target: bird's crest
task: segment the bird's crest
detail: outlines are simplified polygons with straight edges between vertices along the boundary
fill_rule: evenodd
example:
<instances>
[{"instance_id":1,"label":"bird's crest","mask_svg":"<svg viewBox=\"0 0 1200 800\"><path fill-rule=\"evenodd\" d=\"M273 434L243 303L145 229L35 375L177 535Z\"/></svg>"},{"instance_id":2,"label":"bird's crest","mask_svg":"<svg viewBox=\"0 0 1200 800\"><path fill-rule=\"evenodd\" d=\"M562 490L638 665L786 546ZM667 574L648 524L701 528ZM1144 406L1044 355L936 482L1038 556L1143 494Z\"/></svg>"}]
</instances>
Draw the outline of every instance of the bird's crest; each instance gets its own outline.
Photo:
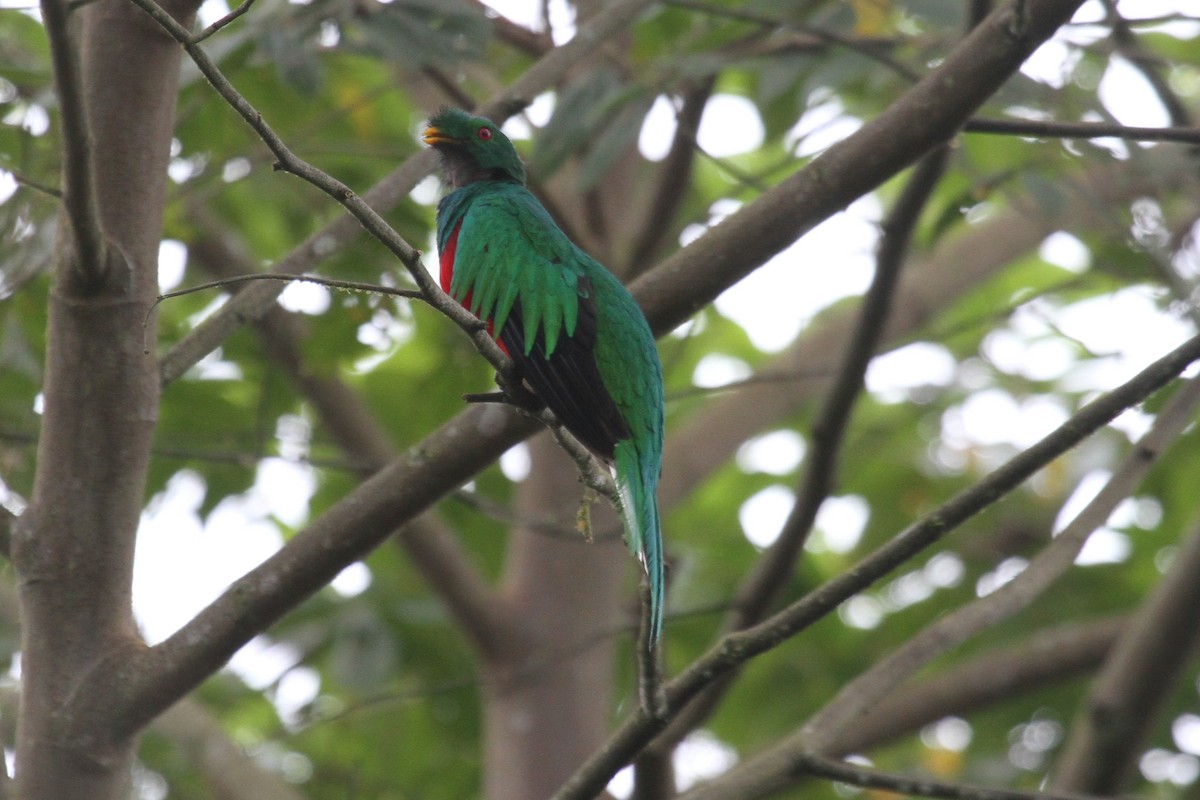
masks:
<instances>
[{"instance_id":1,"label":"bird's crest","mask_svg":"<svg viewBox=\"0 0 1200 800\"><path fill-rule=\"evenodd\" d=\"M471 115L460 109L445 106L431 117L422 136L423 141L437 150L442 156L448 177L456 187L481 180L510 180L523 184L525 180L525 168L513 144L494 122L484 117Z\"/></svg>"}]
</instances>

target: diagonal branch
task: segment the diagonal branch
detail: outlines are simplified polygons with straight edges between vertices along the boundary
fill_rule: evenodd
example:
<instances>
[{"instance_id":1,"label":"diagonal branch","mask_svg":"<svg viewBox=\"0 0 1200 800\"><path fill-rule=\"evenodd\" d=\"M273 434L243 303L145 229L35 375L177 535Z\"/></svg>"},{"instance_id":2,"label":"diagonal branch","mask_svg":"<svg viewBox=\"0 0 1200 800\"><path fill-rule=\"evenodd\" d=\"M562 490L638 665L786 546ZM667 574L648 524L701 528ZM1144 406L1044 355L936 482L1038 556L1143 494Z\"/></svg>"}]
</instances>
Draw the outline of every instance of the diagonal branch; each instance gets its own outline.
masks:
<instances>
[{"instance_id":1,"label":"diagonal branch","mask_svg":"<svg viewBox=\"0 0 1200 800\"><path fill-rule=\"evenodd\" d=\"M1200 380L1187 381L1156 419L1152 428L1138 443L1102 490L1020 575L991 594L978 599L937 620L843 688L799 730L713 782L697 796L709 798L757 797L792 780L812 755L830 753L830 745L846 734L899 684L936 657L1027 607L1030 603L1070 569L1091 532L1104 523L1119 502L1130 495L1153 464L1191 422L1200 403Z\"/></svg>"},{"instance_id":2,"label":"diagonal branch","mask_svg":"<svg viewBox=\"0 0 1200 800\"><path fill-rule=\"evenodd\" d=\"M589 19L566 45L551 50L510 86L480 108L478 112L500 123L529 104L533 97L554 85L564 74L616 32L627 26L653 0L620 0ZM264 284L242 293L190 332L162 361L161 370L164 384L178 377L240 327L267 312L282 289ZM384 214L404 198L418 181L431 172L436 161L432 153L424 149L408 159L358 199L344 187L324 189L355 214L343 197L349 196L367 208ZM275 266L281 272L306 273L362 233L354 217L343 215L309 237ZM175 26L166 29L188 52L222 94L260 133L261 116L243 100L235 104L236 91L206 57L203 50L190 43L186 32ZM152 0L133 0L166 27L168 23ZM434 302L436 307L458 322L462 316ZM429 276L413 276L424 290ZM416 251L404 244L415 262ZM277 146L267 142L274 153Z\"/></svg>"},{"instance_id":3,"label":"diagonal branch","mask_svg":"<svg viewBox=\"0 0 1200 800\"><path fill-rule=\"evenodd\" d=\"M836 696L797 733L779 745L797 752L823 752L829 742L841 735L905 679L939 655L1022 610L1070 569L1091 532L1104 524L1119 503L1131 494L1151 467L1192 421L1200 402L1200 381L1193 379L1185 382L1158 416L1149 432L1138 442L1100 492L1087 505L1021 573L999 589L940 618L840 690Z\"/></svg>"},{"instance_id":4,"label":"diagonal branch","mask_svg":"<svg viewBox=\"0 0 1200 800\"><path fill-rule=\"evenodd\" d=\"M841 756L869 750L951 715L962 716L1044 686L1088 673L1099 665L1125 627L1128 618L1119 615L1083 623L1070 623L1039 631L1021 640L1019 644L988 649L965 661L921 680L906 683L902 691L894 692L829 745L828 754Z\"/></svg>"},{"instance_id":5,"label":"diagonal branch","mask_svg":"<svg viewBox=\"0 0 1200 800\"><path fill-rule=\"evenodd\" d=\"M877 770L853 763L823 756L806 756L796 761L795 770L798 774L815 776L861 788L879 790L888 793L943 800L1082 800L1091 796L1079 794L1058 792L1032 792L984 787L925 778L919 778Z\"/></svg>"},{"instance_id":6,"label":"diagonal branch","mask_svg":"<svg viewBox=\"0 0 1200 800\"><path fill-rule=\"evenodd\" d=\"M243 0L237 7L196 34L189 37L189 42L196 44L208 38L246 13L250 8L255 0Z\"/></svg>"},{"instance_id":7,"label":"diagonal branch","mask_svg":"<svg viewBox=\"0 0 1200 800\"><path fill-rule=\"evenodd\" d=\"M667 155L656 169L655 187L645 207L643 226L632 237L633 244L630 250L630 275L637 275L650 266L675 229L675 217L686 195L685 188L690 183L695 159L696 135L706 106L715 86L716 78L713 74L682 93L674 137Z\"/></svg>"},{"instance_id":8,"label":"diagonal branch","mask_svg":"<svg viewBox=\"0 0 1200 800\"><path fill-rule=\"evenodd\" d=\"M1050 785L1058 789L1113 794L1127 786L1150 731L1161 722L1162 707L1178 690L1180 677L1197 650L1196 608L1200 607L1200 530L1193 525L1176 555L1167 576L1153 590L1114 647L1080 708Z\"/></svg>"},{"instance_id":9,"label":"diagonal branch","mask_svg":"<svg viewBox=\"0 0 1200 800\"><path fill-rule=\"evenodd\" d=\"M1071 17L1081 0L1018 1L1006 3L974 29L934 70L877 117L844 140L830 147L806 166L718 224L689 247L685 247L634 283L635 293L651 317L655 332L669 332L724 290L834 213L954 136L972 113L1008 79L1030 53Z\"/></svg>"},{"instance_id":10,"label":"diagonal branch","mask_svg":"<svg viewBox=\"0 0 1200 800\"><path fill-rule=\"evenodd\" d=\"M965 122L963 131L970 133L1083 139L1102 138L1117 138L1134 141L1200 144L1200 130L1186 126L1146 127L1097 122L1068 122L1045 120L1027 120L1003 118L976 118Z\"/></svg>"},{"instance_id":11,"label":"diagonal branch","mask_svg":"<svg viewBox=\"0 0 1200 800\"><path fill-rule=\"evenodd\" d=\"M390 440L361 395L336 376L314 373L304 368L300 344L302 333L296 318L276 305L254 325L270 357L285 371L314 408L321 423L352 461L363 464L363 478L397 457ZM485 655L496 651L507 629L503 622L504 602L477 571L459 543L429 511L396 531L392 539L403 549L473 643ZM192 246L199 263L213 273L234 275L237 269L252 269L252 264L228 238L210 233ZM210 227L207 213L195 208L193 215L205 227Z\"/></svg>"},{"instance_id":12,"label":"diagonal branch","mask_svg":"<svg viewBox=\"0 0 1200 800\"><path fill-rule=\"evenodd\" d=\"M975 601L938 620L844 688L799 731L710 785L700 796L755 796L792 778L812 754L831 752L831 744L857 727L860 720L889 695L898 684L935 657L1024 608L1070 568L1089 534L1106 520L1119 502L1130 494L1162 452L1173 443L1192 420L1200 398L1200 383L1193 379L1174 395L1151 429L1101 491L1022 574L992 594ZM1098 791L1098 787L1086 786L1082 788Z\"/></svg>"},{"instance_id":13,"label":"diagonal branch","mask_svg":"<svg viewBox=\"0 0 1200 800\"><path fill-rule=\"evenodd\" d=\"M509 446L535 431L538 424L503 406L472 406L362 483L272 556L231 585L229 589L167 640L109 671L97 670L95 677L110 692L111 674L122 674L118 695L103 696L98 687L79 695L107 707L115 730L129 735L218 669L236 650L334 578L347 565L359 560L404 524L415 518L448 492L497 459Z\"/></svg>"},{"instance_id":14,"label":"diagonal branch","mask_svg":"<svg viewBox=\"0 0 1200 800\"><path fill-rule=\"evenodd\" d=\"M1023 481L1119 415L1163 387L1200 356L1200 336L1196 336L1152 364L1124 384L1092 401L1050 434L897 535L853 567L756 626L727 635L665 686L667 718L676 714L705 687L752 658L775 647L827 615L848 598L868 586L1019 486ZM638 712L623 722L605 745L554 796L553 800L584 800L601 792L613 775L657 734L665 722Z\"/></svg>"},{"instance_id":15,"label":"diagonal branch","mask_svg":"<svg viewBox=\"0 0 1200 800\"><path fill-rule=\"evenodd\" d=\"M874 277L864 297L835 377L811 430L812 448L806 459L795 503L777 539L760 557L739 588L724 625L726 631L739 630L761 621L795 569L795 563L815 522L818 511L831 492L837 477L837 461L855 403L863 388L865 373L882 340L913 231L922 211L944 171L949 149L940 147L918 165L883 226ZM669 749L713 711L732 684L734 675L712 685L655 745L655 749Z\"/></svg>"},{"instance_id":16,"label":"diagonal branch","mask_svg":"<svg viewBox=\"0 0 1200 800\"><path fill-rule=\"evenodd\" d=\"M827 498L836 482L838 456L855 403L863 388L865 372L881 341L913 231L921 213L945 169L948 153L947 148L939 148L918 165L884 225L874 277L864 297L855 327L833 384L812 427L812 452L806 463L796 502L778 538L767 551L739 590L728 629L740 629L760 620L793 570L796 559L809 535L820 507Z\"/></svg>"}]
</instances>

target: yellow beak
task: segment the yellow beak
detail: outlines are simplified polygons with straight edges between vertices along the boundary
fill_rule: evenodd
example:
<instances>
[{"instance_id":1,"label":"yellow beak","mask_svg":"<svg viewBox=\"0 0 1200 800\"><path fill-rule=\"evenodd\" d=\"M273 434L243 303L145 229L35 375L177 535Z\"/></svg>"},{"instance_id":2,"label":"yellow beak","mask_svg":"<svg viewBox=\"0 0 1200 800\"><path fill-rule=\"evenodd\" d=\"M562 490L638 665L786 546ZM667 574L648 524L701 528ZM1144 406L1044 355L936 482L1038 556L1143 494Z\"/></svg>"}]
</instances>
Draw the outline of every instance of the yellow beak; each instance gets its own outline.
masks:
<instances>
[{"instance_id":1,"label":"yellow beak","mask_svg":"<svg viewBox=\"0 0 1200 800\"><path fill-rule=\"evenodd\" d=\"M440 129L431 126L426 128L423 132L422 139L425 144L433 146L440 144L454 142L454 138L443 133Z\"/></svg>"}]
</instances>

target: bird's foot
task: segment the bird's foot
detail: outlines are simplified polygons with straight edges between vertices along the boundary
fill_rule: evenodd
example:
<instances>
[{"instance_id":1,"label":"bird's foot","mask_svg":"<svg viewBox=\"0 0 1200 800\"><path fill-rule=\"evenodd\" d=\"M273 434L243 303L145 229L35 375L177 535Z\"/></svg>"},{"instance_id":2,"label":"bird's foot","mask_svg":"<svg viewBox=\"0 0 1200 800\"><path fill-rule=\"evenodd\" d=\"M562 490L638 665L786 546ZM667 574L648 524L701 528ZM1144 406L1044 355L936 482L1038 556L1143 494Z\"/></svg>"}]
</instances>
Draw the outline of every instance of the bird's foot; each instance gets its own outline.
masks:
<instances>
[{"instance_id":1,"label":"bird's foot","mask_svg":"<svg viewBox=\"0 0 1200 800\"><path fill-rule=\"evenodd\" d=\"M510 405L520 410L536 415L545 407L543 401L521 384L510 384L498 391L462 394L462 399L468 403L496 403Z\"/></svg>"},{"instance_id":2,"label":"bird's foot","mask_svg":"<svg viewBox=\"0 0 1200 800\"><path fill-rule=\"evenodd\" d=\"M519 371L514 370L511 374L496 373L495 378L505 398L505 402L533 415L539 414L545 407L545 403L538 397L521 377Z\"/></svg>"}]
</instances>

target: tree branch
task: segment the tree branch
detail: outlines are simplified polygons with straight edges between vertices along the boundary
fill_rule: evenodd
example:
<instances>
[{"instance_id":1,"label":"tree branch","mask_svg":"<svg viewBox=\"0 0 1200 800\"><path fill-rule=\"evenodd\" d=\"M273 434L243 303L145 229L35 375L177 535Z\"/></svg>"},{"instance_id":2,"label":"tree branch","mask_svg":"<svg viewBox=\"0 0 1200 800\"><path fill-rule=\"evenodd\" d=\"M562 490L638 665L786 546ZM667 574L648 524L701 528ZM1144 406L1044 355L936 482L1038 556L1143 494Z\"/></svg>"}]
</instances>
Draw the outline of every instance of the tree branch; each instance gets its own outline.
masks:
<instances>
[{"instance_id":1,"label":"tree branch","mask_svg":"<svg viewBox=\"0 0 1200 800\"><path fill-rule=\"evenodd\" d=\"M758 798L789 783L802 768L801 764L815 754L829 754L832 743L852 730L865 715L909 676L941 654L1020 611L1070 569L1091 532L1104 523L1119 502L1130 495L1155 460L1191 422L1200 400L1200 380L1188 380L1156 418L1155 423L1104 487L1077 516L1023 572L999 589L939 618L856 679L844 685L834 697L798 731L695 792L695 800L733 797Z\"/></svg>"},{"instance_id":2,"label":"tree branch","mask_svg":"<svg viewBox=\"0 0 1200 800\"><path fill-rule=\"evenodd\" d=\"M1106 795L1116 793L1128 784L1148 734L1159 722L1164 704L1178 691L1181 674L1197 650L1196 608L1200 607L1200 529L1194 527L1186 536L1165 578L1155 587L1118 640L1080 708L1050 783L1056 790L1093 792Z\"/></svg>"},{"instance_id":3,"label":"tree branch","mask_svg":"<svg viewBox=\"0 0 1200 800\"><path fill-rule=\"evenodd\" d=\"M1104 524L1118 504L1132 493L1153 464L1192 421L1200 401L1200 380L1190 379L1183 384L1156 419L1150 430L1135 446L1102 489L1018 576L988 595L975 600L932 623L856 679L846 684L822 710L812 717L800 731L779 744L795 752L825 752L829 742L838 737L909 676L936 657L1025 608L1071 568L1092 531Z\"/></svg>"},{"instance_id":4,"label":"tree branch","mask_svg":"<svg viewBox=\"0 0 1200 800\"><path fill-rule=\"evenodd\" d=\"M122 2L99 2L70 14L80 36L67 42L67 7L49 0L44 8L55 55L56 80L63 86L64 205L71 225L49 297L41 425L31 502L16 527L12 545L21 598L22 695L17 740L17 795L73 800L124 795L134 755L134 739L110 736L109 718L87 703L76 703L79 684L91 681L100 695L120 683L120 670L96 670L108 658L121 663L123 654L142 652L131 608L132 563L158 406L156 365L143 354L137 332L153 299L181 53L141 14ZM171 12L186 20L196 10L191 0L170 0Z\"/></svg>"},{"instance_id":5,"label":"tree branch","mask_svg":"<svg viewBox=\"0 0 1200 800\"><path fill-rule=\"evenodd\" d=\"M855 403L863 388L866 369L879 347L908 250L910 239L921 213L945 169L949 150L940 147L918 165L884 224L874 276L862 302L853 332L834 380L811 431L812 448L805 464L795 503L778 538L764 554L738 591L727 629L741 629L760 620L794 569L796 559L809 535L819 510L836 482L838 456Z\"/></svg>"},{"instance_id":6,"label":"tree branch","mask_svg":"<svg viewBox=\"0 0 1200 800\"><path fill-rule=\"evenodd\" d=\"M965 38L940 65L882 113L846 139L830 147L802 169L739 210L687 247L683 248L634 283L633 288L658 333L670 331L734 283L832 214L954 136L971 114L1016 70L1028 55L1070 17L1082 0L1019 1L1004 4Z\"/></svg>"},{"instance_id":7,"label":"tree branch","mask_svg":"<svg viewBox=\"0 0 1200 800\"><path fill-rule=\"evenodd\" d=\"M668 154L656 168L655 187L643 212L643 225L632 237L629 261L629 275L638 275L651 264L676 228L675 218L686 195L685 189L692 175L696 147L696 134L706 106L716 82L716 75L708 77L682 94L682 105L677 116L675 133Z\"/></svg>"},{"instance_id":8,"label":"tree branch","mask_svg":"<svg viewBox=\"0 0 1200 800\"><path fill-rule=\"evenodd\" d=\"M336 376L312 374L304 368L301 353L302 332L295 317L276 306L254 325L270 357L286 372L314 408L322 424L349 457L364 464L360 473L364 478L384 466L396 456L391 440L361 396ZM460 545L429 511L396 531L392 538L410 557L436 596L445 604L474 645L485 655L495 651L507 628L500 613L505 605L477 571ZM252 267L250 261L234 242L211 231L191 248L199 263L210 271L219 274ZM203 227L213 229L212 221L202 209L194 209L193 216ZM245 278L279 278L276 274L227 277L225 282Z\"/></svg>"},{"instance_id":9,"label":"tree branch","mask_svg":"<svg viewBox=\"0 0 1200 800\"><path fill-rule=\"evenodd\" d=\"M151 730L167 738L179 748L198 773L204 776L216 796L230 800L304 800L304 795L278 775L264 769L249 756L244 747L233 741L220 723L207 709L194 699L185 698L156 719Z\"/></svg>"},{"instance_id":10,"label":"tree branch","mask_svg":"<svg viewBox=\"0 0 1200 800\"><path fill-rule=\"evenodd\" d=\"M886 792L925 798L938 798L942 800L1083 800L1090 795L1054 792L1028 792L977 786L909 776L872 769L861 765L819 755L809 755L798 759L795 768L796 774L814 776L862 788L882 790Z\"/></svg>"},{"instance_id":11,"label":"tree branch","mask_svg":"<svg viewBox=\"0 0 1200 800\"><path fill-rule=\"evenodd\" d=\"M192 44L197 44L208 38L246 13L250 8L255 0L243 0L239 5L227 14L209 25L202 31L188 38L188 41Z\"/></svg>"},{"instance_id":12,"label":"tree branch","mask_svg":"<svg viewBox=\"0 0 1200 800\"><path fill-rule=\"evenodd\" d=\"M552 50L526 71L510 86L480 108L479 112L499 123L526 106L538 94L554 85L567 71L652 4L652 0L621 0L597 14L582 25L570 42ZM273 304L281 289L265 284L242 293L208 318L182 340L162 359L161 370L164 384L174 380L242 326L265 313ZM312 235L275 265L280 272L307 273L323 260L344 247L361 232L354 218L342 216ZM359 203L385 214L410 192L413 186L433 169L436 157L427 150L422 150L407 160L363 195ZM221 93L229 102L236 93L211 62L205 74L211 81L214 76L228 87ZM186 31L170 31L195 60L195 53L208 62L202 50L187 43ZM154 6L153 0L132 0L148 10ZM245 108L235 107L241 115L245 111L257 118L257 113L245 103ZM349 207L336 192L333 197ZM443 310L436 302L433 307ZM459 316L451 316L457 323Z\"/></svg>"},{"instance_id":13,"label":"tree branch","mask_svg":"<svg viewBox=\"0 0 1200 800\"><path fill-rule=\"evenodd\" d=\"M1039 631L1014 646L992 648L923 680L905 684L902 691L894 692L873 708L852 727L845 730L828 747L828 755L842 755L867 751L950 715L965 715L1029 691L1085 673L1100 664L1128 622L1123 616L1079 624L1073 623Z\"/></svg>"},{"instance_id":14,"label":"tree branch","mask_svg":"<svg viewBox=\"0 0 1200 800\"><path fill-rule=\"evenodd\" d=\"M912 234L921 213L945 169L948 148L940 148L920 162L884 224L873 279L864 297L833 382L825 397L811 431L812 449L805 461L794 504L776 541L763 553L739 587L724 626L725 631L741 630L761 620L794 571L796 559L809 535L820 508L829 495L837 479L837 461L855 403L862 390L867 366L877 351L885 329ZM733 674L712 685L674 723L655 746L664 750L672 747L713 712L732 684Z\"/></svg>"},{"instance_id":15,"label":"tree branch","mask_svg":"<svg viewBox=\"0 0 1200 800\"><path fill-rule=\"evenodd\" d=\"M1200 131L1194 127L1146 127L1130 126L1113 123L1087 122L1068 122L1012 119L972 118L963 125L963 131L968 133L1012 135L1031 137L1087 139L1102 138L1118 138L1131 141L1168 142L1200 144Z\"/></svg>"},{"instance_id":16,"label":"tree branch","mask_svg":"<svg viewBox=\"0 0 1200 800\"><path fill-rule=\"evenodd\" d=\"M115 730L130 734L204 680L244 644L335 577L345 566L364 557L368 552L447 493L498 458L510 445L536 431L536 423L498 406L472 406L365 481L256 568L247 573L171 637L133 659L111 667L128 676L120 696L105 698L79 693L106 707Z\"/></svg>"},{"instance_id":17,"label":"tree branch","mask_svg":"<svg viewBox=\"0 0 1200 800\"><path fill-rule=\"evenodd\" d=\"M706 686L757 655L770 650L828 614L848 598L868 586L1020 485L1023 481L1123 412L1163 387L1200 356L1200 336L1196 336L1152 364L1124 384L1092 401L1050 434L897 535L853 567L756 626L728 634L665 686L667 718L676 714ZM554 795L553 800L584 800L600 792L618 769L626 763L658 733L664 721L636 713L619 726L607 743Z\"/></svg>"},{"instance_id":18,"label":"tree branch","mask_svg":"<svg viewBox=\"0 0 1200 800\"><path fill-rule=\"evenodd\" d=\"M1130 162L1115 162L1058 183L1070 200L1047 208L1025 193L1009 198L1007 207L980 224L945 237L925 259L902 274L886 335L888 343L898 344L915 337L934 315L1032 249L1053 231L1064 230L1082 234L1113 222L1101 209L1112 204L1126 203L1142 194L1180 187L1192 172L1187 157L1179 150L1162 149L1141 156L1135 170ZM670 431L664 454L665 469L660 489L660 502L667 507L686 496L749 437L782 423L827 386L836 369L836 357L853 335L856 313L841 310L818 319L797 341L758 370L755 392L732 392L701 409ZM801 376L793 379L775 380L779 376Z\"/></svg>"},{"instance_id":19,"label":"tree branch","mask_svg":"<svg viewBox=\"0 0 1200 800\"><path fill-rule=\"evenodd\" d=\"M101 284L106 266L103 250L103 240L92 165L92 140L84 102L84 89L76 41L79 37L71 32L70 11L66 0L41 0L41 10L49 44L60 113L63 162L63 202L74 252L66 264L85 286L93 290Z\"/></svg>"}]
</instances>

